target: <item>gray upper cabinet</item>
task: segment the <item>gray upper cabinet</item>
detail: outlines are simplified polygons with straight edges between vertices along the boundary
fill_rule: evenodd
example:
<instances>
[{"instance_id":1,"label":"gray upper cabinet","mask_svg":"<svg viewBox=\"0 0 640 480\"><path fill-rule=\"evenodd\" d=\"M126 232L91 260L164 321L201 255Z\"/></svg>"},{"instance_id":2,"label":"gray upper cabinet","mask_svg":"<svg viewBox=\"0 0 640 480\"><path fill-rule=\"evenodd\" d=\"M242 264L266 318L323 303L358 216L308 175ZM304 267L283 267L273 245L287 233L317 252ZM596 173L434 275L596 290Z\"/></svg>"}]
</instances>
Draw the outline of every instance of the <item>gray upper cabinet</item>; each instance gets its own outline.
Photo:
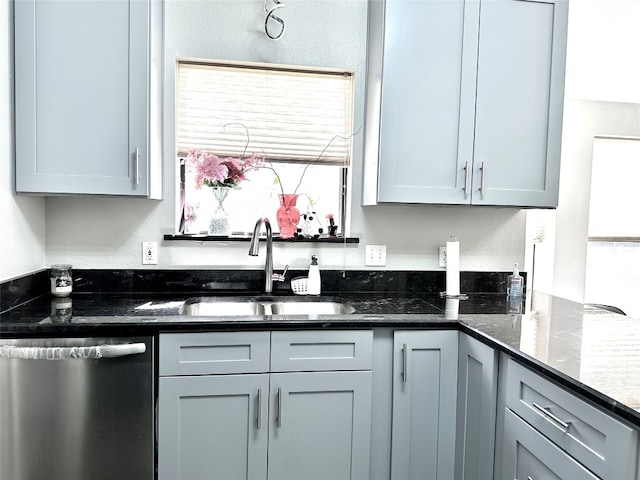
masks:
<instances>
[{"instance_id":1,"label":"gray upper cabinet","mask_svg":"<svg viewBox=\"0 0 640 480\"><path fill-rule=\"evenodd\" d=\"M15 4L15 78L16 192L21 193L44 194L104 194L160 197L150 176L150 115L158 115L154 88L158 86L151 79L151 64L161 45L161 2L155 0L67 1L17 0Z\"/></svg>"},{"instance_id":2,"label":"gray upper cabinet","mask_svg":"<svg viewBox=\"0 0 640 480\"><path fill-rule=\"evenodd\" d=\"M372 1L370 9L371 26L365 150L364 205L386 202L557 207L568 6L567 0L515 0L420 2L401 0Z\"/></svg>"},{"instance_id":3,"label":"gray upper cabinet","mask_svg":"<svg viewBox=\"0 0 640 480\"><path fill-rule=\"evenodd\" d=\"M559 178L568 4L565 0L530 1L518 0L482 1L480 20L474 153L471 201L476 204L557 207Z\"/></svg>"}]
</instances>

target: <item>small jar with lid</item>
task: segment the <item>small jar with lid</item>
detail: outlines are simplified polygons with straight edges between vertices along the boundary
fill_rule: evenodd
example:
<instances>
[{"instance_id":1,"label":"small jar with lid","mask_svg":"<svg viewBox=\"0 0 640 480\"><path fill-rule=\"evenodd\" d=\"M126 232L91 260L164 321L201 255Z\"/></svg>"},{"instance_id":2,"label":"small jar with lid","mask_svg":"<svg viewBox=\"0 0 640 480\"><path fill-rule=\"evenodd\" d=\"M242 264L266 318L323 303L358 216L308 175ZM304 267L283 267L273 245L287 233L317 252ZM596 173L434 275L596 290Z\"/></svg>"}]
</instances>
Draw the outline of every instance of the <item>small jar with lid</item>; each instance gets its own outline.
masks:
<instances>
[{"instance_id":1,"label":"small jar with lid","mask_svg":"<svg viewBox=\"0 0 640 480\"><path fill-rule=\"evenodd\" d=\"M72 276L72 265L51 265L50 278L51 294L57 297L64 297L69 296L72 292L73 283Z\"/></svg>"}]
</instances>

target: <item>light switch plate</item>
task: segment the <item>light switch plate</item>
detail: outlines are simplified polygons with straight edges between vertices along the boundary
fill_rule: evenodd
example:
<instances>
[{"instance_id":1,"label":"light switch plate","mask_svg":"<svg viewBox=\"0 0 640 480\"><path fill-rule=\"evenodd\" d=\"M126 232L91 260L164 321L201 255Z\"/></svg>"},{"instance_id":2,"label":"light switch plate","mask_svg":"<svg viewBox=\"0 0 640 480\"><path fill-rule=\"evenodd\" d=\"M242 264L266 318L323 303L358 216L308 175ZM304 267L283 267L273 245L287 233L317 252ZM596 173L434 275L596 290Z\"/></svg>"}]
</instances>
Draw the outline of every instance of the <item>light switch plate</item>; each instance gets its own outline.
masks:
<instances>
[{"instance_id":1,"label":"light switch plate","mask_svg":"<svg viewBox=\"0 0 640 480\"><path fill-rule=\"evenodd\" d=\"M365 266L386 266L386 245L366 245L365 250Z\"/></svg>"}]
</instances>

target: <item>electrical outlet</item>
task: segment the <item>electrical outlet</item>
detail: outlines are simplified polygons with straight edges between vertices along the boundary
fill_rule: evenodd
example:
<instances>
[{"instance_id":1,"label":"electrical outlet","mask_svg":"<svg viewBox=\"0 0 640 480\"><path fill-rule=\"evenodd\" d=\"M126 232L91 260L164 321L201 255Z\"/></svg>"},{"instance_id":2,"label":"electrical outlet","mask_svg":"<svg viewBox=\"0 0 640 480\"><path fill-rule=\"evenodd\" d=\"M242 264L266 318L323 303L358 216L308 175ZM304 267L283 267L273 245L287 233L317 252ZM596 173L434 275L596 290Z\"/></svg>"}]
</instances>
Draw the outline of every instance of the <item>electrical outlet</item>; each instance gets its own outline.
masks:
<instances>
[{"instance_id":1,"label":"electrical outlet","mask_svg":"<svg viewBox=\"0 0 640 480\"><path fill-rule=\"evenodd\" d=\"M142 265L158 265L157 248L157 242L142 242Z\"/></svg>"},{"instance_id":2,"label":"electrical outlet","mask_svg":"<svg viewBox=\"0 0 640 480\"><path fill-rule=\"evenodd\" d=\"M447 255L446 246L440 246L439 249L439 267L446 267L447 263Z\"/></svg>"},{"instance_id":3,"label":"electrical outlet","mask_svg":"<svg viewBox=\"0 0 640 480\"><path fill-rule=\"evenodd\" d=\"M365 258L365 266L386 266L386 245L366 245L365 250L366 257Z\"/></svg>"}]
</instances>

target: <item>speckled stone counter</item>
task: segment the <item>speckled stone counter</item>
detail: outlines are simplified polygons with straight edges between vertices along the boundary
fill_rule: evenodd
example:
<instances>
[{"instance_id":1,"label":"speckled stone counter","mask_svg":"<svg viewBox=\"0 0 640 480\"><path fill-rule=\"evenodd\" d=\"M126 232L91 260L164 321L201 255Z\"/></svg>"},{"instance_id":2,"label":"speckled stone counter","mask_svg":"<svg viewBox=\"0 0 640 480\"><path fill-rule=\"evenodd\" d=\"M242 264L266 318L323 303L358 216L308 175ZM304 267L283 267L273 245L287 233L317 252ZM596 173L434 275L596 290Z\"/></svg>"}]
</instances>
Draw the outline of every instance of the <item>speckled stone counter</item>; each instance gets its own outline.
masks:
<instances>
[{"instance_id":1,"label":"speckled stone counter","mask_svg":"<svg viewBox=\"0 0 640 480\"><path fill-rule=\"evenodd\" d=\"M51 336L95 336L156 334L171 331L198 331L250 329L347 328L458 329L509 355L599 405L640 427L640 329L640 322L631 318L535 292L522 308L523 314L510 313L506 295L500 292L470 293L468 300L460 301L458 316L445 315L445 301L435 290L406 288L394 291L396 281L389 289L381 291L329 291L354 307L354 313L341 315L210 317L187 317L179 314L181 304L188 298L203 295L203 291L144 293L84 292L81 288L68 299L58 300L45 294L0 313L0 337ZM61 302L70 302L68 315L64 317L53 315ZM207 295L231 295L233 291L209 291Z\"/></svg>"}]
</instances>

